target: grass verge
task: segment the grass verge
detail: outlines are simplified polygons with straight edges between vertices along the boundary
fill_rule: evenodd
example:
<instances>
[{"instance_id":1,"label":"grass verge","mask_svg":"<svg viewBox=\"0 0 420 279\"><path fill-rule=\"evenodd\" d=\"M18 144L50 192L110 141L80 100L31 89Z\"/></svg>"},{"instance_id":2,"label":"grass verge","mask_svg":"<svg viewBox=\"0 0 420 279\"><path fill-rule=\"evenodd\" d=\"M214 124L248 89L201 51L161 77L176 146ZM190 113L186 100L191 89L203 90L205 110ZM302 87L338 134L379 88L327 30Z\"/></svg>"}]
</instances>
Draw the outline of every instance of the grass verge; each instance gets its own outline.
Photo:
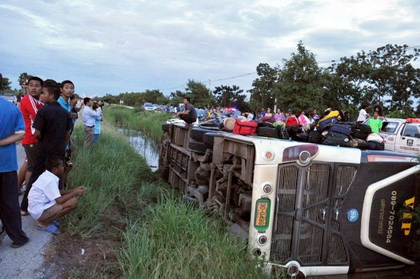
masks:
<instances>
[{"instance_id":1,"label":"grass verge","mask_svg":"<svg viewBox=\"0 0 420 279\"><path fill-rule=\"evenodd\" d=\"M134 110L119 106L107 106L104 111L105 118L109 120L113 124L120 127L136 130L142 130L146 135L154 140L160 140L162 133L162 124L167 120L173 117L171 114L157 112L141 111Z\"/></svg>"},{"instance_id":2,"label":"grass verge","mask_svg":"<svg viewBox=\"0 0 420 279\"><path fill-rule=\"evenodd\" d=\"M80 126L75 133L77 150L73 158L74 167L69 177L70 187L85 185L88 189L80 201L78 209L67 217L65 231L73 236L74 241L62 238L64 245L81 245L88 251L96 251L100 255L92 260L80 260L80 246L76 246L79 256L75 255L75 267L64 276L75 278L82 274L89 278L268 278L257 266L257 261L248 257L245 242L237 239L228 233L226 227L217 219L213 219L194 206L183 201L179 192L168 188L167 184L159 180L149 169L144 159L138 155L129 144L127 138L119 133L114 127L105 121L99 144L88 149L82 148L84 135ZM67 252L68 247L62 247ZM127 113L119 109L120 113ZM105 254L105 250L112 251Z\"/></svg>"}]
</instances>

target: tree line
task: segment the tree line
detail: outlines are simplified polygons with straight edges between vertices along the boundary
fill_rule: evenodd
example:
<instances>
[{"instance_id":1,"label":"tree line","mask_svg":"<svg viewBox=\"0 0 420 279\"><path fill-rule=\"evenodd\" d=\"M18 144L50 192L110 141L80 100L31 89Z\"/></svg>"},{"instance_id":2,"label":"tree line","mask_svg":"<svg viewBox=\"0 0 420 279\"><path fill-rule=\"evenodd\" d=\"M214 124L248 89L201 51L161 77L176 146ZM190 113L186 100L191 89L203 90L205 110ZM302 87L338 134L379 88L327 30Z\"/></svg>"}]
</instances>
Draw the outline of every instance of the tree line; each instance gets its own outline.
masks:
<instances>
[{"instance_id":1,"label":"tree line","mask_svg":"<svg viewBox=\"0 0 420 279\"><path fill-rule=\"evenodd\" d=\"M189 79L184 90L177 90L166 96L158 90L147 90L143 92L127 92L116 95L107 94L101 98L110 103L119 103L121 99L126 105L135 106L140 106L145 102L176 105L182 102L183 97L188 96L196 107L208 107L219 106L226 107L235 106L242 111L258 111L263 108L280 108L284 110L292 110L298 113L303 110L310 111L314 109L321 110L330 107L338 107L350 113L354 118L363 104L382 105L385 115L397 117L420 116L420 106L417 102L420 95L420 69L412 66L420 54L420 49L410 47L406 45L394 45L388 44L370 52L361 51L349 57L342 57L337 61L333 61L329 67L320 67L313 53L306 49L303 43L299 41L296 52L292 53L289 59L282 59L283 66L278 65L272 66L266 63L261 63L256 67L257 77L252 84L252 88L246 92L238 86L220 85L211 90L202 82ZM10 91L10 81L3 77L2 88ZM28 73L22 73L18 80L21 85ZM20 90L15 90L11 92L17 94Z\"/></svg>"}]
</instances>

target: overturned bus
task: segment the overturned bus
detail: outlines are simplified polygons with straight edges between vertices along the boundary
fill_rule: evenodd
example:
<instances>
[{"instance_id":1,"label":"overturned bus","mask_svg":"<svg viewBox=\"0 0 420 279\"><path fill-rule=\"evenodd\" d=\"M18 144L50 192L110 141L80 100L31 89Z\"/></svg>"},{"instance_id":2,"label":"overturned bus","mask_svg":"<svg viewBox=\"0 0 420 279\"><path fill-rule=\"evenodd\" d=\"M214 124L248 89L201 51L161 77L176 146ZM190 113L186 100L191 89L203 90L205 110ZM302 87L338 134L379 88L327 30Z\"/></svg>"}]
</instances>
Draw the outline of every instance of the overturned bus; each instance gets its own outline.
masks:
<instances>
[{"instance_id":1,"label":"overturned bus","mask_svg":"<svg viewBox=\"0 0 420 279\"><path fill-rule=\"evenodd\" d=\"M199 128L188 128L183 125L163 124L164 133L161 144L159 166L161 174L172 186L184 192L187 199L197 201L202 208L213 211L217 210L225 221L239 234L247 238L252 255L265 258L267 271L284 270L288 275L300 277L355 273L367 271L391 269L414 264L413 249L414 240L419 238L417 226L413 221L413 208L419 206L420 192L419 162L415 155L384 151L362 150L355 148L338 147L255 136L245 136Z\"/></svg>"}]
</instances>

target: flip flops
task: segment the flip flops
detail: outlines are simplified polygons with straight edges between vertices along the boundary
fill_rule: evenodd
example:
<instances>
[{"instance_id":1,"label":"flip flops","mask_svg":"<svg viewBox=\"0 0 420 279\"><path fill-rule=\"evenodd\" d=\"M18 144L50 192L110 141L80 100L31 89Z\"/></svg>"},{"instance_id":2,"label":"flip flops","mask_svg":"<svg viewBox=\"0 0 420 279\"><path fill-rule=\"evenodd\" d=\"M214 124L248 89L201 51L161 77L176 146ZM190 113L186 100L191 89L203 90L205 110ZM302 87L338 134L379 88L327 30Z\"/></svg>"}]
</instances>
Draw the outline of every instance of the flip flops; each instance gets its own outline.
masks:
<instances>
[{"instance_id":1,"label":"flip flops","mask_svg":"<svg viewBox=\"0 0 420 279\"><path fill-rule=\"evenodd\" d=\"M58 222L59 221L54 220L50 222L58 228L62 225Z\"/></svg>"},{"instance_id":2,"label":"flip flops","mask_svg":"<svg viewBox=\"0 0 420 279\"><path fill-rule=\"evenodd\" d=\"M37 228L38 230L42 231L46 231L52 234L57 235L61 234L61 233L57 227L53 224L48 225L50 226L44 227L38 225Z\"/></svg>"}]
</instances>

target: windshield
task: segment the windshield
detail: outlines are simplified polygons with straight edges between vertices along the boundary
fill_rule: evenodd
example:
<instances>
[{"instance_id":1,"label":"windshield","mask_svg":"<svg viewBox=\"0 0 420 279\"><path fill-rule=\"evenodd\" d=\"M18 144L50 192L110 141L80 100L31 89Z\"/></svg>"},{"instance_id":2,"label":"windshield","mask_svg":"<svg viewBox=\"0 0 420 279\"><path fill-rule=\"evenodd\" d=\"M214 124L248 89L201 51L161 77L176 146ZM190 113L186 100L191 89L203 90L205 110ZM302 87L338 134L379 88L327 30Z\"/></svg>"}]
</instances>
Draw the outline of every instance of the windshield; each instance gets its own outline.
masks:
<instances>
[{"instance_id":1,"label":"windshield","mask_svg":"<svg viewBox=\"0 0 420 279\"><path fill-rule=\"evenodd\" d=\"M381 131L387 133L395 133L395 132L397 128L399 123L397 122L390 122L384 121L383 124Z\"/></svg>"}]
</instances>

